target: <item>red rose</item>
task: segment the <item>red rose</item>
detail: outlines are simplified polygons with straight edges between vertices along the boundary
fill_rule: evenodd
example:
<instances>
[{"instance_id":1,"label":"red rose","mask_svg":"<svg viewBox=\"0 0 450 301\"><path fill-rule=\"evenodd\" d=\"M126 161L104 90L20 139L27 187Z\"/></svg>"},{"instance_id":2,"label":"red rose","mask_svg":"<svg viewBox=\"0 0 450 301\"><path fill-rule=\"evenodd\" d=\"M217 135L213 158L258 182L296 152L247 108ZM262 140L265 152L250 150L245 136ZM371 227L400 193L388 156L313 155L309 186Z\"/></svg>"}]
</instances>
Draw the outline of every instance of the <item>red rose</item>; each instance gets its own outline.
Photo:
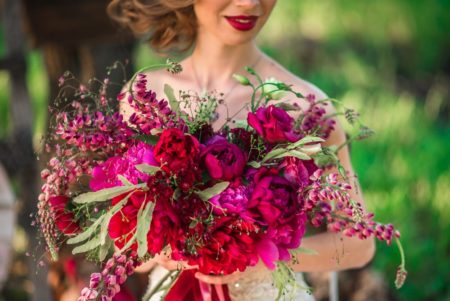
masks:
<instances>
[{"instance_id":1,"label":"red rose","mask_svg":"<svg viewBox=\"0 0 450 301\"><path fill-rule=\"evenodd\" d=\"M257 110L256 113L249 113L247 119L249 125L263 138L270 143L288 142L286 141L295 142L300 138L293 131L294 120L286 111L271 105L267 107L262 107Z\"/></svg>"},{"instance_id":2,"label":"red rose","mask_svg":"<svg viewBox=\"0 0 450 301\"><path fill-rule=\"evenodd\" d=\"M191 166L199 152L199 148L200 144L196 138L187 134L186 135L180 130L175 128L171 128L163 131L154 149L154 155L156 160L161 163L163 170L171 173L178 172L179 170L188 168Z\"/></svg>"},{"instance_id":3,"label":"red rose","mask_svg":"<svg viewBox=\"0 0 450 301\"><path fill-rule=\"evenodd\" d=\"M49 198L49 204L50 202L51 209L54 215L54 220L55 224L59 231L66 235L72 235L77 233L81 230L78 224L75 220L75 216L74 216L73 212L67 211L65 208L70 199L67 196L61 195L59 196L53 196Z\"/></svg>"}]
</instances>

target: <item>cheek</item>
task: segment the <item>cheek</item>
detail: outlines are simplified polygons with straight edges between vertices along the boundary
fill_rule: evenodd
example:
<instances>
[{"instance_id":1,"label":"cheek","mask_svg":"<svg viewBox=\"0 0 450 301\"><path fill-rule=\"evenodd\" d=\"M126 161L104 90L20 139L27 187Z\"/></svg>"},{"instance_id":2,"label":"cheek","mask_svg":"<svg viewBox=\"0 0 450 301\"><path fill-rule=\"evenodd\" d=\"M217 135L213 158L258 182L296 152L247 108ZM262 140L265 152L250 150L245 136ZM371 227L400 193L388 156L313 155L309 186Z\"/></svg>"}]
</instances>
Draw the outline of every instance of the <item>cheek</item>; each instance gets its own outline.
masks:
<instances>
[{"instance_id":1,"label":"cheek","mask_svg":"<svg viewBox=\"0 0 450 301\"><path fill-rule=\"evenodd\" d=\"M220 13L226 6L227 1L221 0L199 0L195 2L194 7L194 11L199 25L209 26L213 25L218 22L218 20Z\"/></svg>"}]
</instances>

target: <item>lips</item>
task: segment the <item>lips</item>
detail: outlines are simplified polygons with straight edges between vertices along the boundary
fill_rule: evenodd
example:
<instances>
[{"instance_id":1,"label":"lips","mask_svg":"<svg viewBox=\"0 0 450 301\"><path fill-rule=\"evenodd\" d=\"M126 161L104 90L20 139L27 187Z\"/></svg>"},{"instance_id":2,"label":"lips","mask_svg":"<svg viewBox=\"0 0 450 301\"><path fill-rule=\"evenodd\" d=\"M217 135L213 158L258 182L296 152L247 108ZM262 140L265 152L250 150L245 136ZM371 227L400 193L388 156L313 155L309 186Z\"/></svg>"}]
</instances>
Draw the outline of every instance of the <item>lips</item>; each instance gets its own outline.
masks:
<instances>
[{"instance_id":1,"label":"lips","mask_svg":"<svg viewBox=\"0 0 450 301\"><path fill-rule=\"evenodd\" d=\"M258 17L256 16L248 16L243 15L239 16L229 16L225 17L231 26L237 30L242 31L248 31L254 28L256 24Z\"/></svg>"}]
</instances>

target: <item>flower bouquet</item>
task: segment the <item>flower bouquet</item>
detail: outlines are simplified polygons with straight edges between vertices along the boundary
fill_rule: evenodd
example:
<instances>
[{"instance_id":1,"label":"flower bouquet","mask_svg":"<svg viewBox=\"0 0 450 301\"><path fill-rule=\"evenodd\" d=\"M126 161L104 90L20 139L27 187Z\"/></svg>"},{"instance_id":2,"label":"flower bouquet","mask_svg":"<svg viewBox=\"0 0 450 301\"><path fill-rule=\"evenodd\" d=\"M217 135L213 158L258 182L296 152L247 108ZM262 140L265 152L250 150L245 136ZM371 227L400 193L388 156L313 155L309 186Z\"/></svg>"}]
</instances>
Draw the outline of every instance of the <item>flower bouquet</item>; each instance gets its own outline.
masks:
<instances>
[{"instance_id":1,"label":"flower bouquet","mask_svg":"<svg viewBox=\"0 0 450 301\"><path fill-rule=\"evenodd\" d=\"M406 274L398 232L392 226L374 222L372 213L366 213L360 204L350 197L351 180L335 155L341 146L322 146L336 122L326 112L325 107L335 100L316 100L313 95L302 95L283 83L273 80L264 82L252 68L247 68L249 75L254 77L257 84L253 85L247 76L235 75L237 81L253 90L252 96L243 108L248 109L247 120L228 119L219 130L213 130L212 122L221 99L213 93L202 96L183 91L177 97L170 86L165 86L166 102L152 92L146 75L140 71L133 77L125 91L117 99L133 109L131 116L126 117L109 107L106 96L109 80L103 80L99 94L83 86L77 88L69 108L54 112L54 131L47 140L46 150L54 154L42 172L44 183L39 200L38 219L50 253L54 259L62 242L74 247L73 254L82 253L99 263L100 271L91 275L90 285L82 290L79 300L111 300L137 266L158 254L165 253L176 261L184 261L204 274L225 275L254 266L261 260L274 274L274 283L281 294L296 283L289 263L298 252L315 252L300 245L308 224L316 227L327 225L329 230L364 239L374 237L389 244L396 239L403 259L397 274L397 285L401 286ZM350 140L361 139L370 135L371 131L360 123L354 111L346 108L343 114L349 122L361 128ZM194 297L176 295L176 282L165 295L166 300L190 300ZM226 286L211 287L217 300L226 300ZM181 281L190 275L188 271L178 271L167 274ZM169 60L166 66L170 72L181 72L180 66ZM294 101L288 101L289 96L306 100L308 106L303 108ZM69 80L70 74L60 79L62 85ZM333 166L338 173L328 172Z\"/></svg>"}]
</instances>

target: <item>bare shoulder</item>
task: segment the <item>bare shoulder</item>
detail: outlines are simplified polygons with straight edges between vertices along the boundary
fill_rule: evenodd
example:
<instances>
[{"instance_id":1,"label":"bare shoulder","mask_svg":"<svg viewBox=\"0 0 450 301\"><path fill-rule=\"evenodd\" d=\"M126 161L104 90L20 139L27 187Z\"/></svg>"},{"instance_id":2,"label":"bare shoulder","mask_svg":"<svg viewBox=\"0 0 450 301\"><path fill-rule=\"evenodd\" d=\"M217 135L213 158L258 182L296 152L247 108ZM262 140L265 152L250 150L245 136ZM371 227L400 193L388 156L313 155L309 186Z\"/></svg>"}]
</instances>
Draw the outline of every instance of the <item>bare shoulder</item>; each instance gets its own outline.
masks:
<instances>
[{"instance_id":1,"label":"bare shoulder","mask_svg":"<svg viewBox=\"0 0 450 301\"><path fill-rule=\"evenodd\" d=\"M318 87L312 83L295 75L289 71L277 62L272 59L268 58L267 62L263 71L263 76L270 76L286 84L291 85L293 90L300 93L305 96L311 94L315 96L316 100L319 100L329 98L325 92ZM342 127L339 122L337 122L334 130L329 138L326 143L330 145L334 144L338 145L345 141L345 133ZM324 107L328 114L332 114L336 112L335 108L332 104L328 104L328 105ZM303 105L307 105L306 101L303 101ZM299 104L302 106L302 103Z\"/></svg>"},{"instance_id":2,"label":"bare shoulder","mask_svg":"<svg viewBox=\"0 0 450 301\"><path fill-rule=\"evenodd\" d=\"M297 91L304 95L312 94L316 96L316 99L321 99L328 98L325 92L318 87L312 83L295 75L288 70L280 64L271 58L267 57L266 62L263 67L263 76L268 77L272 77L287 84L292 86L293 90Z\"/></svg>"}]
</instances>

